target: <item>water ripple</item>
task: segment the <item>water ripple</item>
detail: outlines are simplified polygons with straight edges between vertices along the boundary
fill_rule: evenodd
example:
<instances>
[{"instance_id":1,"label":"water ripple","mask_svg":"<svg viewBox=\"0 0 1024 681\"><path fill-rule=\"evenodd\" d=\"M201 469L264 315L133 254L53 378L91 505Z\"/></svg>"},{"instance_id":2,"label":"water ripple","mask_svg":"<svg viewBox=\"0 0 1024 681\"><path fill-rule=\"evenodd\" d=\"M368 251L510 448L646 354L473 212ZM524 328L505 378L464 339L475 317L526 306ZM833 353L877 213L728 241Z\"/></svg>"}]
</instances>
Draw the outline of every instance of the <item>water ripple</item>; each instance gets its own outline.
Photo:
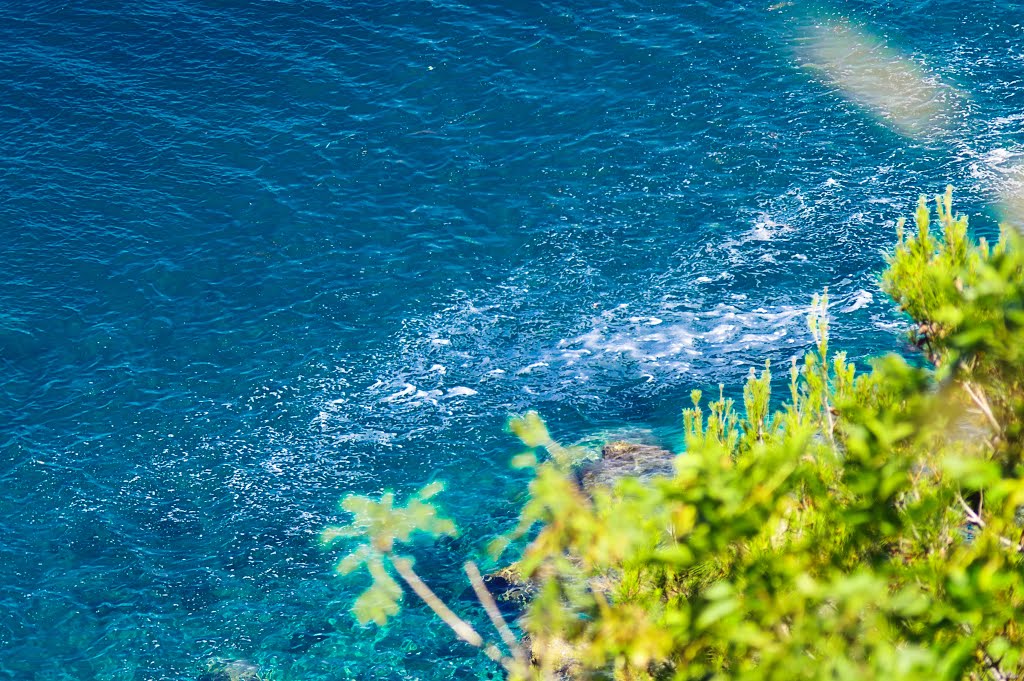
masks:
<instances>
[{"instance_id":1,"label":"water ripple","mask_svg":"<svg viewBox=\"0 0 1024 681\"><path fill-rule=\"evenodd\" d=\"M1023 34L1011 3L924 0L897 7L859 0L825 3L528 3L143 0L128 10L112 0L79 5L34 0L0 7L5 59L1 72L0 196L5 248L0 250L0 478L6 491L0 502L0 675L15 678L197 678L212 660L257 665L279 678L488 679L489 663L458 647L428 612L410 603L403 620L384 630L361 629L345 612L358 585L338 581L314 540L344 492L406 491L436 476L453 482L446 503L466 534L446 545L415 549L428 579L467 613L458 563L512 523L523 482L505 466L515 447L500 428L508 411L541 408L558 436L573 441L623 429L674 444L689 390L734 383L767 358L782 366L808 345L804 316L812 293L830 287L835 340L858 360L899 346L900 323L876 283L896 217L952 181L980 234L994 233L993 202L1011 212L1020 196ZM861 64L889 55L915 74L964 94L940 142L887 125L863 75L808 69L800 56L808 25L848 25L882 45Z\"/></svg>"}]
</instances>

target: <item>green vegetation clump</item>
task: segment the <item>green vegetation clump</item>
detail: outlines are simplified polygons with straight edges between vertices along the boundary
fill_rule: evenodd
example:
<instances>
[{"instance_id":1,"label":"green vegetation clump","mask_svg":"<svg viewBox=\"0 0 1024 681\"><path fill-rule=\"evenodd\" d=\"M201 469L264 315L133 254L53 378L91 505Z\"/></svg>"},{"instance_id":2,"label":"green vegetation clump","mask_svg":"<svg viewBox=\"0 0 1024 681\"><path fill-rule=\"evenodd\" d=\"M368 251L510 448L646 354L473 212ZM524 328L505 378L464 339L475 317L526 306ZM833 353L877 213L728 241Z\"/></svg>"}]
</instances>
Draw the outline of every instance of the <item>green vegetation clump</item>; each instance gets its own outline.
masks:
<instances>
[{"instance_id":1,"label":"green vegetation clump","mask_svg":"<svg viewBox=\"0 0 1024 681\"><path fill-rule=\"evenodd\" d=\"M675 459L675 474L583 490L571 468L572 456L552 438L536 413L510 419L509 429L531 450L514 461L534 473L516 537L532 537L516 567L536 593L520 622L523 634L517 641L502 620L491 616L510 654L452 628L506 666L511 677L643 680L734 679L1016 679L1024 676L1024 432L1024 253L1017 233L1005 229L997 245L969 241L966 218L953 215L949 192L936 199L938 229L923 198L910 234L902 221L882 286L916 323L912 337L932 363L922 368L891 354L861 372L829 346L827 294L815 298L808 321L813 348L789 367L789 388L779 408L773 410L771 367L749 374L741 406L722 394L708 403L697 390L683 415L687 449ZM443 533L451 528L420 509L414 522L372 520L388 515L368 500L352 505L370 542L342 563L342 572L364 563L371 569L377 595L356 605L361 620L381 620L396 611L400 594L390 568L411 585L406 559L393 559L393 539L416 528ZM480 599L490 615L494 604L484 589Z\"/></svg>"}]
</instances>

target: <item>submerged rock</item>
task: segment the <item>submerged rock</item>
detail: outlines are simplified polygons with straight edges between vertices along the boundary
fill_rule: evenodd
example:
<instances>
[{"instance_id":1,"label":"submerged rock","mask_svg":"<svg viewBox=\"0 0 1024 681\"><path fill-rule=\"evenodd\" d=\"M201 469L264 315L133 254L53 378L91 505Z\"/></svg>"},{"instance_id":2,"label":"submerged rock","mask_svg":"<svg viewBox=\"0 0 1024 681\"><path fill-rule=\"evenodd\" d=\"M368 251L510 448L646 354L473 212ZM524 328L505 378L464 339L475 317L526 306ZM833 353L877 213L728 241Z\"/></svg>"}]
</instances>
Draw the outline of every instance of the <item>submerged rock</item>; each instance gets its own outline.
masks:
<instances>
[{"instance_id":1,"label":"submerged rock","mask_svg":"<svg viewBox=\"0 0 1024 681\"><path fill-rule=\"evenodd\" d=\"M522 575L519 563L515 562L501 569L483 576L486 587L497 600L513 604L524 608L536 591L536 583Z\"/></svg>"},{"instance_id":2,"label":"submerged rock","mask_svg":"<svg viewBox=\"0 0 1024 681\"><path fill-rule=\"evenodd\" d=\"M648 479L655 476L669 476L673 474L676 454L659 446L622 441L614 441L606 444L602 449L602 458L586 463L578 472L581 487L587 491L599 486L611 487L618 480L625 477L633 477L641 479Z\"/></svg>"},{"instance_id":3,"label":"submerged rock","mask_svg":"<svg viewBox=\"0 0 1024 681\"><path fill-rule=\"evenodd\" d=\"M533 640L528 638L524 639L523 646L528 652L531 664L537 669L546 670L546 677L558 681L569 681L580 677L582 667L578 658L578 652L572 644L560 638L554 638Z\"/></svg>"},{"instance_id":4,"label":"submerged rock","mask_svg":"<svg viewBox=\"0 0 1024 681\"><path fill-rule=\"evenodd\" d=\"M590 493L600 487L610 488L620 479L630 477L647 480L657 476L671 476L674 472L675 453L659 446L621 440L604 443L600 458L583 461L576 471L578 482L584 491ZM533 639L527 636L521 641L534 666L546 670L550 677L559 681L577 678L581 668L577 652L571 644L559 638ZM503 568L483 576L487 588L498 600L513 604L524 610L539 588L538 580L524 576L517 561ZM613 575L598 575L586 580L589 590L606 594L613 592L615 580Z\"/></svg>"},{"instance_id":5,"label":"submerged rock","mask_svg":"<svg viewBox=\"0 0 1024 681\"><path fill-rule=\"evenodd\" d=\"M633 477L643 480L658 476L668 476L673 474L676 454L664 448L649 444L618 440L607 443L601 448L601 458L585 461L577 470L578 481L585 492L590 492L598 487L612 487L620 478ZM489 591L499 600L525 606L537 590L537 582L522 575L519 564L515 562L501 569L483 576ZM605 592L610 590L607 584L592 583L591 588Z\"/></svg>"}]
</instances>

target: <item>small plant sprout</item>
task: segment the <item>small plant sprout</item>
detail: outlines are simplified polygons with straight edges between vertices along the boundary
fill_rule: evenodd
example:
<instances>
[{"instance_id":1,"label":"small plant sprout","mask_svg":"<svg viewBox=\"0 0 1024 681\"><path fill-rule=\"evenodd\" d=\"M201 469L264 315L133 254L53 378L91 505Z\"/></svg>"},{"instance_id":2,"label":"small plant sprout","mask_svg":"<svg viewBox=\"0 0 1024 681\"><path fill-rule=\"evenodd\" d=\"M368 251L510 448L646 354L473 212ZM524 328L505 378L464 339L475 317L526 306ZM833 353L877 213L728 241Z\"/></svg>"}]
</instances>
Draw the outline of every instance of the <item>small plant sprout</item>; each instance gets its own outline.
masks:
<instances>
[{"instance_id":1,"label":"small plant sprout","mask_svg":"<svg viewBox=\"0 0 1024 681\"><path fill-rule=\"evenodd\" d=\"M567 470L588 456L586 450L578 446L563 446L552 438L544 421L537 412L532 410L520 415L514 415L509 418L506 425L506 430L518 438L524 445L532 450L543 447L550 455L553 463L556 467ZM514 468L531 468L537 465L538 461L534 453L530 451L518 456L513 459L512 464Z\"/></svg>"}]
</instances>

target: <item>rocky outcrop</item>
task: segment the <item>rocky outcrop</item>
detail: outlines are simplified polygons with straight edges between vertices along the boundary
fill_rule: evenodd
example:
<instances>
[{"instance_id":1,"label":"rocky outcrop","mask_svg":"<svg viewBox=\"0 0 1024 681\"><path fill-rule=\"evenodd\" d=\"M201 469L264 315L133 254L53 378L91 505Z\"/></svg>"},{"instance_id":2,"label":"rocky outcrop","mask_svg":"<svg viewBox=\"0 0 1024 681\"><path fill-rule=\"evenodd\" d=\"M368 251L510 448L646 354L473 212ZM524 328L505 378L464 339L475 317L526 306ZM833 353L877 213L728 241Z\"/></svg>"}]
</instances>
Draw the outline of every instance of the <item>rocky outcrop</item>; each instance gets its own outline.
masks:
<instances>
[{"instance_id":1,"label":"rocky outcrop","mask_svg":"<svg viewBox=\"0 0 1024 681\"><path fill-rule=\"evenodd\" d=\"M598 488L610 488L621 478L630 477L647 480L657 476L673 476L675 453L661 447L622 440L607 442L602 448L600 458L584 461L576 471L577 479L582 489L589 494ZM531 640L527 637L522 642L524 648L529 651L532 663L538 668L545 669L550 679L568 680L578 677L579 663L572 645L561 639ZM484 577L488 590L499 600L512 605L522 614L539 585L522 574L518 563L513 563ZM608 594L614 587L614 579L610 576L592 578L587 582L590 589Z\"/></svg>"},{"instance_id":2,"label":"rocky outcrop","mask_svg":"<svg viewBox=\"0 0 1024 681\"><path fill-rule=\"evenodd\" d=\"M586 462L576 471L581 488L588 493L599 487L612 487L617 480L626 477L649 479L655 476L673 475L673 464L676 454L666 449L653 445L617 440L604 444L600 458ZM536 591L537 584L523 576L517 563L513 563L483 577L488 588L498 600L525 606ZM609 590L605 580L599 580L590 587L603 591Z\"/></svg>"},{"instance_id":3,"label":"rocky outcrop","mask_svg":"<svg viewBox=\"0 0 1024 681\"><path fill-rule=\"evenodd\" d=\"M669 450L656 446L625 441L612 441L603 446L601 458L586 463L577 471L582 488L587 491L599 486L610 487L618 480L625 477L633 477L641 479L649 479L655 476L670 476L674 473L673 463L676 455Z\"/></svg>"},{"instance_id":4,"label":"rocky outcrop","mask_svg":"<svg viewBox=\"0 0 1024 681\"><path fill-rule=\"evenodd\" d=\"M484 582L490 592L499 600L522 607L526 606L536 591L536 584L522 575L518 561L496 571L483 576Z\"/></svg>"}]
</instances>

